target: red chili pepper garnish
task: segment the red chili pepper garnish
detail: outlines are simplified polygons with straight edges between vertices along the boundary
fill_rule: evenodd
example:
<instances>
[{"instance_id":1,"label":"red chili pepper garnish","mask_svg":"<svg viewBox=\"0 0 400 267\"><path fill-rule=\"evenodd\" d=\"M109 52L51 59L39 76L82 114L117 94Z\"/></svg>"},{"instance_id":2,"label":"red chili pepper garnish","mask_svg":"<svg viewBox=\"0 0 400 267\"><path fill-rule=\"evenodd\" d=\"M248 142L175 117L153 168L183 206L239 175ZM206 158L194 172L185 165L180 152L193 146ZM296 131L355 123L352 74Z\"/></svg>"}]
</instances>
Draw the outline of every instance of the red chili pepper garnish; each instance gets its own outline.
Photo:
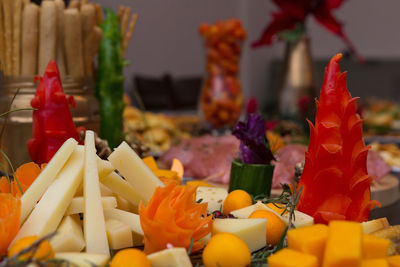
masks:
<instances>
[{"instance_id":1,"label":"red chili pepper garnish","mask_svg":"<svg viewBox=\"0 0 400 267\"><path fill-rule=\"evenodd\" d=\"M67 97L64 93L62 87L58 68L55 61L51 60L48 65L43 77L39 78L39 84L35 96L31 101L32 108L37 109L33 111L33 138L27 142L28 150L32 159L35 163L40 164L49 162L52 157L66 140L71 137L79 141L78 132L74 124L69 107L70 103L74 108L75 102L72 96Z\"/></svg>"},{"instance_id":2,"label":"red chili pepper garnish","mask_svg":"<svg viewBox=\"0 0 400 267\"><path fill-rule=\"evenodd\" d=\"M306 157L304 169L298 188L303 187L297 209L314 217L316 223L327 223L331 220L342 219L361 222L368 220L371 209L380 203L371 200L370 186L373 179L368 175L366 164L369 147L365 146L362 135L362 120L356 112L356 98L352 98L347 88L346 79L346 73L341 73L338 62L342 59L342 54L337 54L331 60L325 72L325 79L321 91L319 101L316 101L317 109L315 126L309 121L310 131L310 141Z\"/></svg>"}]
</instances>

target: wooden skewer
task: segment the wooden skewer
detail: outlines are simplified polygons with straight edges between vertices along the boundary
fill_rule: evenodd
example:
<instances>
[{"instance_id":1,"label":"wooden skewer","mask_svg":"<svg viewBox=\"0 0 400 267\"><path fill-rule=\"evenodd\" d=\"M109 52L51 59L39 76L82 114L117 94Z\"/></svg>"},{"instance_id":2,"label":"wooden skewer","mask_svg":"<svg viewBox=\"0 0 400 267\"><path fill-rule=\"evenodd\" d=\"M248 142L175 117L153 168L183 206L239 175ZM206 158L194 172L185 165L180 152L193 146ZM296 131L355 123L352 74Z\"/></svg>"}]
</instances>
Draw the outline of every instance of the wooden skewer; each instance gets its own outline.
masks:
<instances>
[{"instance_id":1,"label":"wooden skewer","mask_svg":"<svg viewBox=\"0 0 400 267\"><path fill-rule=\"evenodd\" d=\"M135 27L137 22L138 17L138 13L137 15L136 13L132 15L132 18L127 32L123 39L122 49L123 51L123 56L125 55L126 51L127 48L130 40L133 34L134 30Z\"/></svg>"},{"instance_id":2,"label":"wooden skewer","mask_svg":"<svg viewBox=\"0 0 400 267\"><path fill-rule=\"evenodd\" d=\"M12 31L12 0L3 0L2 5L3 3L4 18L4 22L5 36L4 34L5 42L5 74L8 75L12 75L12 48L13 50L12 43L13 36Z\"/></svg>"},{"instance_id":3,"label":"wooden skewer","mask_svg":"<svg viewBox=\"0 0 400 267\"><path fill-rule=\"evenodd\" d=\"M131 9L130 7L126 7L122 18L121 33L123 35L124 35L127 27L130 14Z\"/></svg>"},{"instance_id":4,"label":"wooden skewer","mask_svg":"<svg viewBox=\"0 0 400 267\"><path fill-rule=\"evenodd\" d=\"M120 6L119 8L118 15L118 20L121 25L122 14L123 15L125 8L124 6Z\"/></svg>"}]
</instances>

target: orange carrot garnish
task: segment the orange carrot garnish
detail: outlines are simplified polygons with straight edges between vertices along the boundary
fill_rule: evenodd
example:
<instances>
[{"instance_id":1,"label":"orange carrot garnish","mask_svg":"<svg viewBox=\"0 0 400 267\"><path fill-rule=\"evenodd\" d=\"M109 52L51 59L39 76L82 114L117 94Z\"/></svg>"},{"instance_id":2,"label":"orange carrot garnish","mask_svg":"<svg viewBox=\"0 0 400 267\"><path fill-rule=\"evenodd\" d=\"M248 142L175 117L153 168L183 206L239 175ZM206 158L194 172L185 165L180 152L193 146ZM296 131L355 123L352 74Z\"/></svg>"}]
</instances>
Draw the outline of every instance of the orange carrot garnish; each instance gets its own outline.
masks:
<instances>
[{"instance_id":1,"label":"orange carrot garnish","mask_svg":"<svg viewBox=\"0 0 400 267\"><path fill-rule=\"evenodd\" d=\"M10 193L14 196L20 196L22 195L18 185L19 184L24 193L41 172L41 168L33 162L29 162L31 163L26 163L20 166L16 171L14 175L14 180L10 181L4 176L0 178L0 193ZM11 192L10 187L9 183L11 183ZM19 182L17 184L16 178Z\"/></svg>"},{"instance_id":2,"label":"orange carrot garnish","mask_svg":"<svg viewBox=\"0 0 400 267\"><path fill-rule=\"evenodd\" d=\"M16 235L19 230L20 226L20 222L21 204L19 197L16 197L9 193L0 193L0 256L7 254L7 249L9 245Z\"/></svg>"},{"instance_id":3,"label":"orange carrot garnish","mask_svg":"<svg viewBox=\"0 0 400 267\"><path fill-rule=\"evenodd\" d=\"M139 212L141 224L144 234L144 250L147 254L159 251L167 248L167 244L188 249L193 238L192 251L196 251L204 247L198 240L210 233L212 216L207 216L207 203L199 204L195 202L195 195L197 187L185 186L177 186L172 183L168 183L164 188L158 187L155 191L146 208L140 203Z\"/></svg>"}]
</instances>

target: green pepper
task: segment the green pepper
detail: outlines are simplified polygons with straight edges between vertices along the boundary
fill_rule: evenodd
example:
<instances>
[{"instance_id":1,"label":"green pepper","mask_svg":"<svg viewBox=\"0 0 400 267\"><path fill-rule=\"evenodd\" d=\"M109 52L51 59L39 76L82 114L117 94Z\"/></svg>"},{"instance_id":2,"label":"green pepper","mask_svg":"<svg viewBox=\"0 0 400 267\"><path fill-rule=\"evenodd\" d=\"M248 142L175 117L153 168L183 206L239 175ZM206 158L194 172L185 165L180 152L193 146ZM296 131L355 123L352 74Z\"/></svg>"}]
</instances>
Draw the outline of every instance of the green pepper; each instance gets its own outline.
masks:
<instances>
[{"instance_id":1,"label":"green pepper","mask_svg":"<svg viewBox=\"0 0 400 267\"><path fill-rule=\"evenodd\" d=\"M101 120L100 134L101 138L106 139L111 148L117 147L123 140L123 113L124 105L123 101L124 83L123 70L124 60L122 54L122 37L119 23L116 15L110 8L105 8L105 18L101 26L103 32L103 36L99 50L98 57L98 66L96 80L96 95L99 101Z\"/></svg>"}]
</instances>

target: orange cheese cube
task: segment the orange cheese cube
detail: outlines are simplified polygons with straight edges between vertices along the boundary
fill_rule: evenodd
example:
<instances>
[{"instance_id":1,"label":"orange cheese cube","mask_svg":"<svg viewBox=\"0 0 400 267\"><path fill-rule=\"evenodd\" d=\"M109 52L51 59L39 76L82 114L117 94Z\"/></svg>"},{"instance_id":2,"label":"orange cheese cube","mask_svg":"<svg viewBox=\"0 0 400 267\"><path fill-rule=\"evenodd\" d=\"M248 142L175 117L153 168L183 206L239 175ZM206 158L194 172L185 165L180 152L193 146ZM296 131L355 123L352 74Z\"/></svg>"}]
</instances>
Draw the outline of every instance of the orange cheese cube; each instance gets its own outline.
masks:
<instances>
[{"instance_id":1,"label":"orange cheese cube","mask_svg":"<svg viewBox=\"0 0 400 267\"><path fill-rule=\"evenodd\" d=\"M395 255L397 256L391 256L386 258L388 263L389 267L400 267L400 255Z\"/></svg>"},{"instance_id":2,"label":"orange cheese cube","mask_svg":"<svg viewBox=\"0 0 400 267\"><path fill-rule=\"evenodd\" d=\"M318 261L316 257L315 256L296 251L291 249L286 248L279 251L267 259L268 265L270 267L318 267Z\"/></svg>"},{"instance_id":3,"label":"orange cheese cube","mask_svg":"<svg viewBox=\"0 0 400 267\"><path fill-rule=\"evenodd\" d=\"M366 259L370 259L383 258L387 256L388 255L388 251L390 244L390 240L382 238L369 234L364 234L363 237L362 246L363 258Z\"/></svg>"},{"instance_id":4,"label":"orange cheese cube","mask_svg":"<svg viewBox=\"0 0 400 267\"><path fill-rule=\"evenodd\" d=\"M318 224L310 226L295 229L288 231L287 235L288 245L289 248L302 252L316 256L319 262L322 263L324 253L325 245L328 235L328 226L321 224Z\"/></svg>"},{"instance_id":5,"label":"orange cheese cube","mask_svg":"<svg viewBox=\"0 0 400 267\"><path fill-rule=\"evenodd\" d=\"M362 260L361 265L361 267L389 267L388 263L386 259L382 258L383 259L372 259Z\"/></svg>"},{"instance_id":6,"label":"orange cheese cube","mask_svg":"<svg viewBox=\"0 0 400 267\"><path fill-rule=\"evenodd\" d=\"M329 226L328 237L326 243L324 256L323 263L322 267L356 267L360 266L361 262L362 254L362 227L360 223L345 221L330 221Z\"/></svg>"}]
</instances>

